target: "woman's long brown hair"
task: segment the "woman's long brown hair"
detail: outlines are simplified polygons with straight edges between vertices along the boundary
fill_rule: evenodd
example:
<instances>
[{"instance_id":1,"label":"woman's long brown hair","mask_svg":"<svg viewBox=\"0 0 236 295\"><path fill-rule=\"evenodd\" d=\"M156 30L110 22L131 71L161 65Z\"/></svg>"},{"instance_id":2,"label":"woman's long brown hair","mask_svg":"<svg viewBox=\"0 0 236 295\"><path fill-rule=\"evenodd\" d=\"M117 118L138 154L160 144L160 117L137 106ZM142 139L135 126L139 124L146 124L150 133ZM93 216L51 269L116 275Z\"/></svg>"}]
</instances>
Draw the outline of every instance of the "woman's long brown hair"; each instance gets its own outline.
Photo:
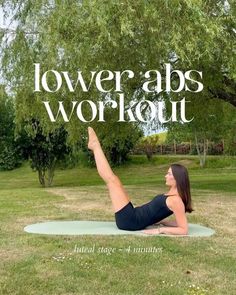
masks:
<instances>
[{"instance_id":1,"label":"woman's long brown hair","mask_svg":"<svg viewBox=\"0 0 236 295\"><path fill-rule=\"evenodd\" d=\"M186 168L182 165L178 164L172 164L171 167L172 173L176 181L177 189L178 192L185 206L185 212L189 212L190 213L193 211L192 204L190 188L190 184L188 172Z\"/></svg>"}]
</instances>

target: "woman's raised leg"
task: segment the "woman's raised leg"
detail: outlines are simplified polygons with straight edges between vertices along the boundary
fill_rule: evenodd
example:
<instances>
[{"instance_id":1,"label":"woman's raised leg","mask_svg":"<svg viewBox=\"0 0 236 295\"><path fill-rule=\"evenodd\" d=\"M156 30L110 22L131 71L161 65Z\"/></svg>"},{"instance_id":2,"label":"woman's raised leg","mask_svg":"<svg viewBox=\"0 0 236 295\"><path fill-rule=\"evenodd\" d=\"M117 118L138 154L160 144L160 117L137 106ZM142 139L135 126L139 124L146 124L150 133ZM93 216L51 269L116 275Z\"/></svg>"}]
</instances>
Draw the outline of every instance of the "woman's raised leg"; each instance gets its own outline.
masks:
<instances>
[{"instance_id":1,"label":"woman's raised leg","mask_svg":"<svg viewBox=\"0 0 236 295\"><path fill-rule=\"evenodd\" d=\"M98 172L101 177L105 182L108 188L110 197L113 205L114 212L116 212L123 208L123 207L129 203L129 198L121 182L117 176L115 175L110 166L104 154L99 141L94 130L90 127L88 127L88 136L89 134L88 148L93 151Z\"/></svg>"}]
</instances>

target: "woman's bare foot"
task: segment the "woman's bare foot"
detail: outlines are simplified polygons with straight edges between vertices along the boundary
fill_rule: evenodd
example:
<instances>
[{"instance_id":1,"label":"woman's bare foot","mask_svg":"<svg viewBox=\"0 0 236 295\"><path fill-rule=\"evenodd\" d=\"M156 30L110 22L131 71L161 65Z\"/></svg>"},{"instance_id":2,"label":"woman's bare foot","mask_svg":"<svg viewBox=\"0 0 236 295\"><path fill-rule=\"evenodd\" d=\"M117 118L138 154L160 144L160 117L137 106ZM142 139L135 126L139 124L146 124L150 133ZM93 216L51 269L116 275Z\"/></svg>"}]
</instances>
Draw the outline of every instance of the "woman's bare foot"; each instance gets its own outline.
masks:
<instances>
[{"instance_id":1,"label":"woman's bare foot","mask_svg":"<svg viewBox=\"0 0 236 295\"><path fill-rule=\"evenodd\" d=\"M100 147L100 143L94 130L92 129L94 128L88 127L88 136L89 134L88 143L88 148L93 151L96 149L94 148Z\"/></svg>"}]
</instances>

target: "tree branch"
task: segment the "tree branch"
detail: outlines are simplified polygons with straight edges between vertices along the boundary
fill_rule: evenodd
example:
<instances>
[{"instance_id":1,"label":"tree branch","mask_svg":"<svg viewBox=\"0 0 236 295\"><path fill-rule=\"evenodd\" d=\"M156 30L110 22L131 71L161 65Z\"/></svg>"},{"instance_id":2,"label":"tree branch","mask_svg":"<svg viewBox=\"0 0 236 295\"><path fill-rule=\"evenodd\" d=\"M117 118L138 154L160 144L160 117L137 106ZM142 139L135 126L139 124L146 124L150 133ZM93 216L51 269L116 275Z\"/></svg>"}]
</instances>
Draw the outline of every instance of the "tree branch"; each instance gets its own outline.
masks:
<instances>
[{"instance_id":1,"label":"tree branch","mask_svg":"<svg viewBox=\"0 0 236 295\"><path fill-rule=\"evenodd\" d=\"M231 104L236 107L236 98L235 94L231 93L227 93L225 90L221 89L209 89L209 91L214 97L225 101Z\"/></svg>"},{"instance_id":2,"label":"tree branch","mask_svg":"<svg viewBox=\"0 0 236 295\"><path fill-rule=\"evenodd\" d=\"M4 28L0 27L0 32L3 32L5 34L17 34L17 29ZM24 34L29 35L35 35L40 33L37 31L27 31L21 30Z\"/></svg>"},{"instance_id":3,"label":"tree branch","mask_svg":"<svg viewBox=\"0 0 236 295\"><path fill-rule=\"evenodd\" d=\"M213 96L214 97L225 101L231 104L236 107L236 84L234 80L230 79L224 75L223 80L222 86L224 86L220 88L217 88L217 87L213 89L209 87L208 89L209 91ZM225 86L226 89L223 88Z\"/></svg>"}]
</instances>

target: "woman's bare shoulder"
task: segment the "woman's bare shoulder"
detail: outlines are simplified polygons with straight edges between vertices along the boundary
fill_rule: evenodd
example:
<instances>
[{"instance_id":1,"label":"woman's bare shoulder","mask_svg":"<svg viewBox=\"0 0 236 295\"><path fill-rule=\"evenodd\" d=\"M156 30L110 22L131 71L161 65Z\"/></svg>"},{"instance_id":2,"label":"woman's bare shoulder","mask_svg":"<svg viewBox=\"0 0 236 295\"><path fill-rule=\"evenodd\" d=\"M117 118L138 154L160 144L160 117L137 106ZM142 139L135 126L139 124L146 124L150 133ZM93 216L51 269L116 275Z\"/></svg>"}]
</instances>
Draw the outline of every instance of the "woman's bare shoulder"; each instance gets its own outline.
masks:
<instances>
[{"instance_id":1,"label":"woman's bare shoulder","mask_svg":"<svg viewBox=\"0 0 236 295\"><path fill-rule=\"evenodd\" d=\"M180 196L176 195L171 195L173 196L168 196L166 200L166 204L170 210L175 211L172 209L175 209L177 207L181 208L182 206L184 209L184 205L182 200Z\"/></svg>"}]
</instances>

